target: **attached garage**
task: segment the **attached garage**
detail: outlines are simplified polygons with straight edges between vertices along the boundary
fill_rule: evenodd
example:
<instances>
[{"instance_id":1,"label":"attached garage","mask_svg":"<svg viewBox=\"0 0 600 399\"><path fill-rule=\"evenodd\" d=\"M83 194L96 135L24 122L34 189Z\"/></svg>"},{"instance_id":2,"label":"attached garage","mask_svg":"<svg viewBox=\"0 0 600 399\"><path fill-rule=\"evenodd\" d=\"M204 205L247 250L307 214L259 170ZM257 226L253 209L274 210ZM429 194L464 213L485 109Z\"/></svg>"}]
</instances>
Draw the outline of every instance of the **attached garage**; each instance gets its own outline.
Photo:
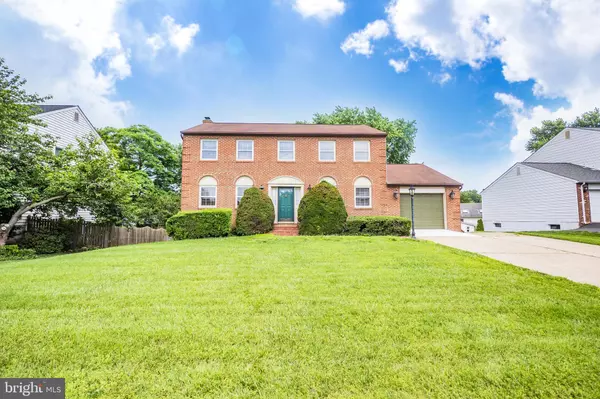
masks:
<instances>
[{"instance_id":1,"label":"attached garage","mask_svg":"<svg viewBox=\"0 0 600 399\"><path fill-rule=\"evenodd\" d=\"M591 215L591 223L600 223L600 184L590 188L589 195Z\"/></svg>"},{"instance_id":2,"label":"attached garage","mask_svg":"<svg viewBox=\"0 0 600 399\"><path fill-rule=\"evenodd\" d=\"M414 206L415 228L418 229L445 229L444 216L444 207L443 194L420 194L416 193L414 197ZM409 194L401 194L400 203L400 212L402 216L411 219L411 199Z\"/></svg>"}]
</instances>

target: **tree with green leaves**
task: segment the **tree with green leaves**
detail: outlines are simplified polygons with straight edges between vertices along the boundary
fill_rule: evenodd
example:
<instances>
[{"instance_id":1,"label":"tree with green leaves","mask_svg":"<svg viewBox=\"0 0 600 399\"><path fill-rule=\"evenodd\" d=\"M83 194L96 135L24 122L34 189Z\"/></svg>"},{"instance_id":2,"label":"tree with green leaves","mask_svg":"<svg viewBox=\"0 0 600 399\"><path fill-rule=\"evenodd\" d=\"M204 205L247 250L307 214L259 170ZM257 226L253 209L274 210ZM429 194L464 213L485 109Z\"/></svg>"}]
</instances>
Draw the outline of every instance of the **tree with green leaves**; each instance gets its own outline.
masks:
<instances>
[{"instance_id":1,"label":"tree with green leaves","mask_svg":"<svg viewBox=\"0 0 600 399\"><path fill-rule=\"evenodd\" d=\"M417 132L416 121L408 121L402 118L391 120L383 115L374 108L368 108L363 109L337 106L333 112L329 114L325 113L316 113L313 117L312 123L317 124L337 124L366 125L387 133L387 163L392 164L404 164L409 162L411 156L415 150L415 139ZM297 122L300 123L309 123L307 122Z\"/></svg>"},{"instance_id":2,"label":"tree with green leaves","mask_svg":"<svg viewBox=\"0 0 600 399\"><path fill-rule=\"evenodd\" d=\"M533 127L530 131L532 137L529 140L526 145L526 149L531 152L534 152L538 150L549 141L567 127L578 128L600 128L600 109L596 108L594 110L586 112L576 118L572 123L568 123L560 118L553 121L549 120L542 121L542 125L539 127Z\"/></svg>"},{"instance_id":3,"label":"tree with green leaves","mask_svg":"<svg viewBox=\"0 0 600 399\"><path fill-rule=\"evenodd\" d=\"M182 150L181 145L174 145L164 139L159 133L144 125L135 125L125 128L105 127L97 131L111 150L115 152L119 160L119 169L124 172L133 173L141 188L139 192L134 197L131 210L134 224L140 226L163 227L168 218L177 213L180 209L181 164Z\"/></svg>"},{"instance_id":4,"label":"tree with green leaves","mask_svg":"<svg viewBox=\"0 0 600 399\"><path fill-rule=\"evenodd\" d=\"M91 136L79 141L77 146L66 147L58 156L54 154L54 138L39 133L35 128L44 124L34 116L41 110L36 106L50 98L27 93L24 88L26 81L7 67L3 59L0 59L0 204L1 214L7 215L7 223L0 224L0 246L4 245L11 231L19 219L29 211L48 211L54 209L66 214L72 215L76 213L79 206L88 209L101 221L124 220L131 192L135 190L135 182L116 168L116 158L104 149L100 141Z\"/></svg>"},{"instance_id":5,"label":"tree with green leaves","mask_svg":"<svg viewBox=\"0 0 600 399\"><path fill-rule=\"evenodd\" d=\"M469 190L461 191L461 203L480 203L482 202L482 198L480 194L476 190L472 189L474 190Z\"/></svg>"}]
</instances>

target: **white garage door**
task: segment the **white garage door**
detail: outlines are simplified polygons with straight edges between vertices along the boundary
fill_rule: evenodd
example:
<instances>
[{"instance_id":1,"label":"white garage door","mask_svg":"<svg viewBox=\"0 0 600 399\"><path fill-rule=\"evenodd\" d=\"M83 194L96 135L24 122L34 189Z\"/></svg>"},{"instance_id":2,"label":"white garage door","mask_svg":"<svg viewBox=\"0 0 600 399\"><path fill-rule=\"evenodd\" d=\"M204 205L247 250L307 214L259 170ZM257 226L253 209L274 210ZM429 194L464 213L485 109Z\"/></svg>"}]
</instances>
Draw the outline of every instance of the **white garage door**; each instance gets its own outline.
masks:
<instances>
[{"instance_id":1,"label":"white garage door","mask_svg":"<svg viewBox=\"0 0 600 399\"><path fill-rule=\"evenodd\" d=\"M600 223L600 191L596 190L592 191L591 189L589 192L590 199L591 213L591 218L593 223Z\"/></svg>"}]
</instances>

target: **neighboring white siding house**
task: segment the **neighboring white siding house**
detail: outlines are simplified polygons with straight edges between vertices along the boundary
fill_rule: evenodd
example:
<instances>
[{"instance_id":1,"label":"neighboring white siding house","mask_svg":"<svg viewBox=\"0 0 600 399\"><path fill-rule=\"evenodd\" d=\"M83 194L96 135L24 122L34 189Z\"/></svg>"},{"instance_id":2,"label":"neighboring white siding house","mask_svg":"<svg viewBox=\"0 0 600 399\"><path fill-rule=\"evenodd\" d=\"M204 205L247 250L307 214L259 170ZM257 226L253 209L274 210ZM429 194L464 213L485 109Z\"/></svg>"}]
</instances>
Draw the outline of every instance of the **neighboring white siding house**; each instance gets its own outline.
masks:
<instances>
[{"instance_id":1,"label":"neighboring white siding house","mask_svg":"<svg viewBox=\"0 0 600 399\"><path fill-rule=\"evenodd\" d=\"M40 105L43 112L35 116L47 125L45 126L32 126L31 130L37 131L43 134L49 134L56 138L55 149L55 153L70 145L77 146L77 139L92 134L99 138L101 138L94 127L79 107L75 105ZM94 217L86 210L82 209L78 212L77 216L87 221L93 221ZM26 217L33 213L31 211L23 216ZM104 148L108 151L108 147L103 143Z\"/></svg>"},{"instance_id":2,"label":"neighboring white siding house","mask_svg":"<svg viewBox=\"0 0 600 399\"><path fill-rule=\"evenodd\" d=\"M592 129L574 129L570 128L564 130L545 145L526 159L525 162L548 162L552 163L559 162L565 162L596 169L600 169L600 130Z\"/></svg>"},{"instance_id":3,"label":"neighboring white siding house","mask_svg":"<svg viewBox=\"0 0 600 399\"><path fill-rule=\"evenodd\" d=\"M600 129L569 129L564 130L524 161L515 165L482 191L484 227L486 231L528 231L558 229L565 230L575 229L590 223L600 223Z\"/></svg>"},{"instance_id":4,"label":"neighboring white siding house","mask_svg":"<svg viewBox=\"0 0 600 399\"><path fill-rule=\"evenodd\" d=\"M517 163L482 193L483 203L483 218L485 231L530 231L549 230L551 225L560 225L562 230L579 228L576 185L573 180L536 169Z\"/></svg>"}]
</instances>

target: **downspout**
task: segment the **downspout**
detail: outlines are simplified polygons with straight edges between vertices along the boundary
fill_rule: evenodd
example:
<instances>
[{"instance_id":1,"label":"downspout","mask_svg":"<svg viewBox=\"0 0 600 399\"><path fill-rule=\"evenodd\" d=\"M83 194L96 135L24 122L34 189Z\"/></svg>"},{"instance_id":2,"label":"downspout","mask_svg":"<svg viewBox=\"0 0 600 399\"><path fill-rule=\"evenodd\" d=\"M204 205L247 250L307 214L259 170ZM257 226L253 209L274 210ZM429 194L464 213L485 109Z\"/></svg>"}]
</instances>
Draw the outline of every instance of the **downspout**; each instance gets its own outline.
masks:
<instances>
[{"instance_id":1,"label":"downspout","mask_svg":"<svg viewBox=\"0 0 600 399\"><path fill-rule=\"evenodd\" d=\"M586 213L586 209L585 204L586 206L584 191L584 186L587 183L583 182L580 187L581 197L582 198L581 203L582 207L583 223L584 225L587 224Z\"/></svg>"}]
</instances>

